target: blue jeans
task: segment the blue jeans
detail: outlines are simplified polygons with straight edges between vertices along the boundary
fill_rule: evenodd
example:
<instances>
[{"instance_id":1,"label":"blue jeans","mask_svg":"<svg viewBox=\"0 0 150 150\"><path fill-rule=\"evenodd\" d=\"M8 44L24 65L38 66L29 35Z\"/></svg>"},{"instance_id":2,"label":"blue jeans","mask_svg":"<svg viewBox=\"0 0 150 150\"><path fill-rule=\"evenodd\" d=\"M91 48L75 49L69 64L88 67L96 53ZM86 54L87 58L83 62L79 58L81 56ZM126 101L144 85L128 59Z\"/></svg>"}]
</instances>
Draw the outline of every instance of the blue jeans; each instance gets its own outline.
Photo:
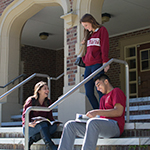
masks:
<instances>
[{"instance_id":1,"label":"blue jeans","mask_svg":"<svg viewBox=\"0 0 150 150\"><path fill-rule=\"evenodd\" d=\"M57 129L57 125L56 124L52 125L48 124L50 123L44 122L42 122L38 124L33 128L34 127L29 127L29 140L30 138L31 137L36 134L40 132L41 128L48 127L49 127L49 131L48 131L50 135L54 134ZM23 127L23 133L25 137L25 127Z\"/></svg>"},{"instance_id":2,"label":"blue jeans","mask_svg":"<svg viewBox=\"0 0 150 150\"><path fill-rule=\"evenodd\" d=\"M93 79L97 76L99 76L99 75L104 73L104 70L101 71L101 72L97 74L94 78L88 81L85 85L86 96L87 96L93 108L94 109L98 109L99 107L99 103L94 93L94 89L95 83ZM84 78L88 77L90 74L91 74L96 70L102 66L102 64L96 64L91 66L87 66L85 67ZM100 91L99 91L97 91L99 95L99 101L100 99L103 95Z\"/></svg>"},{"instance_id":3,"label":"blue jeans","mask_svg":"<svg viewBox=\"0 0 150 150\"><path fill-rule=\"evenodd\" d=\"M51 125L47 122L40 122L42 123L38 123L35 127L29 127L29 144L30 142L29 146L30 148L30 144L31 146L33 142L36 142L42 138L43 138L44 142L46 142L45 145L47 142L51 145L48 146L50 146L52 150L56 150L57 148L54 143L53 143L51 139L51 135L54 134L54 133L57 129L57 124ZM23 133L25 136L25 127L23 127Z\"/></svg>"}]
</instances>

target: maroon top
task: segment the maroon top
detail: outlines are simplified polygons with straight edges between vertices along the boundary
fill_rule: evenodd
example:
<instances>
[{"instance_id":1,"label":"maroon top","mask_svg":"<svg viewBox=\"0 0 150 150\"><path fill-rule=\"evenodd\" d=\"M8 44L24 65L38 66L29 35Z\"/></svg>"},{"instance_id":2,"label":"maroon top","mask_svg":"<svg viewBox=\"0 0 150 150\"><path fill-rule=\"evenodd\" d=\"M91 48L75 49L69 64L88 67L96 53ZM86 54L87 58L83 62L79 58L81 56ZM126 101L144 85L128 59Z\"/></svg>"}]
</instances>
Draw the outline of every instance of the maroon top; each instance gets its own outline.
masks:
<instances>
[{"instance_id":1,"label":"maroon top","mask_svg":"<svg viewBox=\"0 0 150 150\"><path fill-rule=\"evenodd\" d=\"M125 120L125 111L126 101L126 97L121 89L117 88L114 88L112 91L107 94L106 94L103 96L102 97L100 101L100 109L106 110L109 109L113 109L115 105L115 104L119 103L120 104L124 107L123 114L119 117L110 117L100 116L100 118L103 118L110 119L114 120L118 122L118 124L120 131L120 135L122 134L124 130Z\"/></svg>"},{"instance_id":2,"label":"maroon top","mask_svg":"<svg viewBox=\"0 0 150 150\"><path fill-rule=\"evenodd\" d=\"M29 115L29 122L31 122L31 118L41 116L46 118L50 120L50 121L54 121L53 114L52 116L52 111L45 112L43 111L31 111ZM29 97L26 102L23 109L22 118L22 126L26 125L25 124L25 113L27 108L31 106L32 106L32 99L33 98ZM48 107L46 106L45 106L44 101L42 105L37 105L41 107ZM48 99L50 102L51 105L51 100Z\"/></svg>"},{"instance_id":3,"label":"maroon top","mask_svg":"<svg viewBox=\"0 0 150 150\"><path fill-rule=\"evenodd\" d=\"M109 46L109 36L107 30L103 25L101 28L95 30L89 39L88 38L87 45L87 51L86 55L82 57L82 59L86 66L90 66L92 65L106 63L109 59L108 60Z\"/></svg>"}]
</instances>

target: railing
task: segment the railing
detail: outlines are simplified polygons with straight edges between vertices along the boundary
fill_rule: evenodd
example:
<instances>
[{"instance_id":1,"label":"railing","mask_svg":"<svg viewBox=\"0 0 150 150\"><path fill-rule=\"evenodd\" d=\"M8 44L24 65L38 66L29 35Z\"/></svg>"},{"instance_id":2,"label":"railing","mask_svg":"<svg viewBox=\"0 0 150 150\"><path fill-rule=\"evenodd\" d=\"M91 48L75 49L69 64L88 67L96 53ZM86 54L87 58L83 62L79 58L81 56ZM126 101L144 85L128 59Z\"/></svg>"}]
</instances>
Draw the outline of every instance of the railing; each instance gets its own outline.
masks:
<instances>
[{"instance_id":1,"label":"railing","mask_svg":"<svg viewBox=\"0 0 150 150\"><path fill-rule=\"evenodd\" d=\"M4 88L11 84L14 84L14 82L22 77L25 77L26 75L27 74L22 74L20 75L14 79L10 81L10 82L3 86L0 86L0 88Z\"/></svg>"},{"instance_id":2,"label":"railing","mask_svg":"<svg viewBox=\"0 0 150 150\"><path fill-rule=\"evenodd\" d=\"M17 89L29 81L35 77L46 77L48 80L48 85L50 88L50 77L48 75L44 74L35 73L33 74L26 79L15 86L2 95L0 96L0 100L1 100L5 97L7 96L15 90ZM49 95L50 97L50 92Z\"/></svg>"},{"instance_id":3,"label":"railing","mask_svg":"<svg viewBox=\"0 0 150 150\"><path fill-rule=\"evenodd\" d=\"M57 80L61 78L64 74L63 72L62 74L55 78L54 77L50 77L50 80ZM50 81L49 90L50 92L51 90L51 83ZM51 99L50 95L49 98Z\"/></svg>"},{"instance_id":4,"label":"railing","mask_svg":"<svg viewBox=\"0 0 150 150\"><path fill-rule=\"evenodd\" d=\"M28 140L29 126L28 128L29 120L29 115L30 111L50 111L58 105L67 97L73 93L82 86L86 83L101 71L106 67L112 63L113 62L120 63L125 65L126 75L126 95L127 99L126 103L127 111L127 122L129 122L129 68L127 62L125 61L112 58L111 60L110 60L105 64L90 75L74 87L65 94L62 96L55 102L47 108L32 106L34 107L30 107L26 110L25 119L25 150L28 150Z\"/></svg>"},{"instance_id":5,"label":"railing","mask_svg":"<svg viewBox=\"0 0 150 150\"><path fill-rule=\"evenodd\" d=\"M29 81L35 77L46 77L48 81L47 81L49 89L50 90L51 84L51 80L57 80L63 76L65 74L63 73L57 77L56 78L48 76L49 75L43 74L35 73L33 74L26 79L15 86L8 91L2 95L0 96L0 100L1 100L7 96L15 90L22 86ZM23 75L23 74L19 76L17 77L22 77ZM50 91L48 96L50 99ZM1 125L1 119L0 121L0 127ZM18 78L15 79L11 81L14 81Z\"/></svg>"},{"instance_id":6,"label":"railing","mask_svg":"<svg viewBox=\"0 0 150 150\"><path fill-rule=\"evenodd\" d=\"M35 77L43 77L47 78L48 82L47 81L48 84L49 90L51 86L51 82L49 81L53 80L57 80L63 76L65 74L63 73L56 78L48 76L47 74L33 73L35 74L33 74L26 79L15 86L8 91L2 95L0 96L0 100L1 100L5 97L7 96L15 90L22 86L29 81ZM50 91L48 97L50 98Z\"/></svg>"}]
</instances>

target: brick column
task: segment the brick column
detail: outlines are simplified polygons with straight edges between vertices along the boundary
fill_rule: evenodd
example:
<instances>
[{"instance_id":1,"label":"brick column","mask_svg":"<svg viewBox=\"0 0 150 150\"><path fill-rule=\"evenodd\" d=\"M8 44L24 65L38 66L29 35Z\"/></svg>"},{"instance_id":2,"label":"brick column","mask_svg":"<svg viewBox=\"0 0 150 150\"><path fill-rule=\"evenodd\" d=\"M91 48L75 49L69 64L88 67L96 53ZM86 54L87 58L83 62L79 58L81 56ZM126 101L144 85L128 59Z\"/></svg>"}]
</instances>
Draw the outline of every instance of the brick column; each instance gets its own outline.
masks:
<instances>
[{"instance_id":1,"label":"brick column","mask_svg":"<svg viewBox=\"0 0 150 150\"><path fill-rule=\"evenodd\" d=\"M72 11L73 4L73 0L69 0L70 4L70 10Z\"/></svg>"},{"instance_id":2,"label":"brick column","mask_svg":"<svg viewBox=\"0 0 150 150\"><path fill-rule=\"evenodd\" d=\"M67 65L66 71L68 76L68 83L69 87L71 85L75 85L75 75L77 72L77 67L74 63L76 59L77 56L75 54L75 45L77 42L77 26L73 26L75 27L68 28L67 31L67 40L68 50Z\"/></svg>"}]
</instances>

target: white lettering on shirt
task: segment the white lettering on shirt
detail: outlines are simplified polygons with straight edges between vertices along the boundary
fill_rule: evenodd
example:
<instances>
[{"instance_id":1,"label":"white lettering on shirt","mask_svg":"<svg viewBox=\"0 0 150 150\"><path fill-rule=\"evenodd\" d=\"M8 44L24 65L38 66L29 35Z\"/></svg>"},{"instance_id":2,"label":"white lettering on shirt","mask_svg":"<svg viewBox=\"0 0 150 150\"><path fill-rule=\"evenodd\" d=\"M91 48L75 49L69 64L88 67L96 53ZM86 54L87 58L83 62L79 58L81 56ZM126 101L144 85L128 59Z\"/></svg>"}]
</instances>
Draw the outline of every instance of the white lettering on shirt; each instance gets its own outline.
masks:
<instances>
[{"instance_id":1,"label":"white lettering on shirt","mask_svg":"<svg viewBox=\"0 0 150 150\"><path fill-rule=\"evenodd\" d=\"M100 39L98 38L91 38L91 39L87 41L87 47L90 46L100 46Z\"/></svg>"}]
</instances>

